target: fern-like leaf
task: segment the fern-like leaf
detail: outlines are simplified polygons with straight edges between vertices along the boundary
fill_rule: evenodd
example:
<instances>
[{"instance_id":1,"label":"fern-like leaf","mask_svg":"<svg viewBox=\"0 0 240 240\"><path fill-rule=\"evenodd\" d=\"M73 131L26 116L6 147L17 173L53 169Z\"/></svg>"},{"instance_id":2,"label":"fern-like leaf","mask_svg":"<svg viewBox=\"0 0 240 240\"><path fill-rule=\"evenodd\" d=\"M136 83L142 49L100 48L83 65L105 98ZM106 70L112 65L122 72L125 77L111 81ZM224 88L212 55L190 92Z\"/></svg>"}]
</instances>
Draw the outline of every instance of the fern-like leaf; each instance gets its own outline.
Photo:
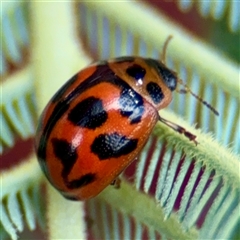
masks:
<instances>
[{"instance_id":1,"label":"fern-like leaf","mask_svg":"<svg viewBox=\"0 0 240 240\"><path fill-rule=\"evenodd\" d=\"M200 145L196 146L183 136L162 125L158 124L138 159L122 174L123 182L120 190L113 189L111 185L96 198L86 202L76 203L65 200L44 181L35 157L31 157L18 166L1 172L2 189L1 194L1 222L0 233L2 238L9 236L13 239L17 239L17 233L23 231L25 224L31 230L45 221L49 238L57 238L136 239L205 239L234 238L238 235L239 221L239 193L240 189L239 162L239 111L238 107L239 97L239 66L168 19L147 5L139 2L118 2L111 4L106 2L56 3L47 3L34 2L5 5L4 16L8 18L3 27L7 33L3 53L3 76L7 77L3 84L4 93L1 105L2 130L0 147L2 151L13 145L16 135L25 138L34 135L35 117L35 98L37 99L38 113L42 110L49 99L63 83L90 61L84 50L99 58L107 58L122 55L139 55L158 58L164 42L170 34L175 38L169 46L167 54L167 65L178 72L181 78L186 81L194 92L210 102L221 113L218 118L209 113L208 109L198 103L190 96L175 94L173 102L169 108L178 115L165 111L160 111L161 116L177 123L196 135ZM32 60L25 68L20 64L24 59L21 46L27 47L30 33L32 38L31 49ZM46 207L42 207L44 202L40 188L42 182L47 185L46 198ZM24 24L13 24L17 18L13 21L12 16L18 16ZM31 34L25 19L31 18ZM197 130L186 122L193 124L197 123L201 130ZM15 72L10 71L13 62ZM12 35L12 42L6 41ZM43 18L48 23L43 25ZM46 210L46 218L42 217ZM17 32L21 32L19 39ZM212 134L205 133L212 130Z\"/></svg>"},{"instance_id":2,"label":"fern-like leaf","mask_svg":"<svg viewBox=\"0 0 240 240\"><path fill-rule=\"evenodd\" d=\"M39 202L41 194L40 186L42 175L36 161L35 157L31 156L28 160L12 169L7 171L1 172L1 187L2 185L1 194L1 217L0 221L6 232L10 235L12 239L17 239L17 231L22 231L24 226L24 221L30 230L34 230L36 226L36 217L40 225L44 226L42 207L43 202Z\"/></svg>"}]
</instances>

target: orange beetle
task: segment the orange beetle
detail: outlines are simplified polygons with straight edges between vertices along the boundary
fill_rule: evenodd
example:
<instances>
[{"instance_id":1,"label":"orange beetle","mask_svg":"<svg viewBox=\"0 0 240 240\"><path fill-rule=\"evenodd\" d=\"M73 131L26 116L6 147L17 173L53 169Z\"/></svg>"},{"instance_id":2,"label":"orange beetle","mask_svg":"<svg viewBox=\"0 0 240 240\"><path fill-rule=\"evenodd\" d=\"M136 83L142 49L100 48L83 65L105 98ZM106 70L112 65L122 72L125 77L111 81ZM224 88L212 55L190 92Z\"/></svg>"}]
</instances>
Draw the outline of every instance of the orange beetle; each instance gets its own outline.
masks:
<instances>
[{"instance_id":1,"label":"orange beetle","mask_svg":"<svg viewBox=\"0 0 240 240\"><path fill-rule=\"evenodd\" d=\"M146 142L155 124L160 120L178 132L183 133L191 140L197 143L194 135L188 132L183 128L160 117L158 111L168 106L172 99L172 91L176 89L177 81L183 84L172 70L168 69L162 62L153 59L129 56L116 58L108 61L98 62L87 67L71 78L53 97L42 114L36 136L36 150L38 159L42 169L50 182L64 197L74 200L84 200L96 196L107 186L112 183L125 168L136 158ZM163 51L165 56L166 44ZM186 92L190 90L185 86Z\"/></svg>"}]
</instances>

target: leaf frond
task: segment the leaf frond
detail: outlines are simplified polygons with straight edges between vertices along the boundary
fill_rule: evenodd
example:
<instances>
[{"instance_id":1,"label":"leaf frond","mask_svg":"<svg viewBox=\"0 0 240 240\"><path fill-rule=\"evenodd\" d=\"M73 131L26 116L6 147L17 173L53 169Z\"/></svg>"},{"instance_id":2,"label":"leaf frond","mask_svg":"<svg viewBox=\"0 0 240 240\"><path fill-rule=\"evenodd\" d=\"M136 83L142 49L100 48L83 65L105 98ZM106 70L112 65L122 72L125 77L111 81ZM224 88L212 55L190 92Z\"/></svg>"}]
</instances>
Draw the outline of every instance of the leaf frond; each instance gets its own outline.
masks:
<instances>
[{"instance_id":1,"label":"leaf frond","mask_svg":"<svg viewBox=\"0 0 240 240\"><path fill-rule=\"evenodd\" d=\"M176 237L170 233L182 231L186 234L183 238L189 239L209 237L210 239L216 236L220 238L231 238L234 231L238 225L238 215L237 210L240 206L238 201L240 189L240 183L239 168L240 166L239 157L229 152L213 139L211 135L202 133L200 130L195 130L182 121L178 118L179 122L186 128L196 134L199 142L198 147L183 136L178 133L173 132L161 124L157 124L153 134L139 157L133 181L135 186L133 190L129 183L124 183L123 189L115 190L110 187L100 195L109 206L99 206L96 200L90 200L95 203L90 203L89 208L95 208L89 212L90 218L93 210L94 214L97 208L104 208L104 211L97 212L102 218L104 217L106 224L102 223L105 229L112 220L112 216L119 223L115 225L122 226L120 221L129 221L135 226L132 234L136 234L139 230L143 234L136 221L157 232L168 239ZM106 237L108 233L111 239L113 233L119 237L122 233L118 228L112 232L110 225L109 229L104 232L98 229L93 228L93 232L99 236ZM158 217L151 215L151 207L148 205L156 200L154 212ZM176 116L172 113L165 111L164 114L173 121ZM143 198L140 192L146 192L146 202L143 203L139 198ZM180 225L175 227L174 223L169 224L172 218L176 220ZM222 219L229 219L230 223L229 225ZM168 224L169 231L164 224ZM141 217L137 216L141 211ZM113 211L118 211L115 213L109 213ZM182 238L180 233L178 239ZM212 219L219 219L213 222ZM216 156L215 152L220 154ZM127 180L130 176L125 177Z\"/></svg>"},{"instance_id":2,"label":"leaf frond","mask_svg":"<svg viewBox=\"0 0 240 240\"><path fill-rule=\"evenodd\" d=\"M29 18L28 10L29 4L26 2L14 2L6 1L1 3L1 31L0 35L1 39L1 64L0 75L6 78L16 71L22 68L26 65L29 60L29 40L30 36L29 27L29 21L28 16Z\"/></svg>"},{"instance_id":3,"label":"leaf frond","mask_svg":"<svg viewBox=\"0 0 240 240\"><path fill-rule=\"evenodd\" d=\"M46 213L47 217L48 225L48 230L47 228L49 239L86 239L86 228L85 219L84 202L76 202L67 200L60 195L53 187L48 184L47 189L47 201L48 205Z\"/></svg>"},{"instance_id":4,"label":"leaf frond","mask_svg":"<svg viewBox=\"0 0 240 240\"><path fill-rule=\"evenodd\" d=\"M1 87L2 93L1 101L0 105L1 109L0 113L1 121L2 127L1 125L0 149L0 154L8 147L13 146L17 137L18 136L24 139L31 137L35 134L36 110L36 105L35 96L33 92L34 87L33 82L30 66L28 66L20 70L8 77L8 80L3 82Z\"/></svg>"},{"instance_id":5,"label":"leaf frond","mask_svg":"<svg viewBox=\"0 0 240 240\"><path fill-rule=\"evenodd\" d=\"M103 191L98 198L91 200L91 201L95 202L90 205L93 209L92 211L99 211L96 209L102 208L104 209L100 211L105 214L105 221L101 221L103 225L103 229L107 227L111 219L109 212L109 206L99 202L99 198L104 200L106 202L113 208L112 210L117 212L113 214L117 214L116 218L119 226L120 219L126 217L130 215L137 220L136 225L138 225L138 222L161 234L163 233L167 238L188 239L196 239L198 234L195 228L191 229L187 234L179 222L177 217L174 213L166 220L164 217L164 213L162 209L156 204L154 200L147 195L138 191L123 181L121 185L121 190L119 191L110 187ZM122 229L117 228L119 232L117 236L120 236ZM124 231L126 231L126 225L124 224ZM118 215L117 211L124 215ZM137 231L143 231L137 227ZM101 232L102 228L97 231ZM129 220L123 220L128 222ZM99 213L100 217L102 215Z\"/></svg>"},{"instance_id":6,"label":"leaf frond","mask_svg":"<svg viewBox=\"0 0 240 240\"><path fill-rule=\"evenodd\" d=\"M109 187L97 198L84 203L74 203L66 201L48 185L47 192L47 226L50 238L74 237L72 233L78 232L79 238L86 238L86 231L95 234L95 238L132 238L138 239L146 237L166 239L173 238L177 239L230 238L235 236L239 227L239 154L240 145L239 140L239 65L192 35L160 13L139 2L117 2L113 5L108 2L88 2L74 4L78 13L74 16L72 3L66 2L46 8L38 2L31 3L32 45L34 71L32 73L32 63L11 75L3 83L3 100L1 107L2 132L0 146L0 152L14 144L15 135L25 138L34 134L35 116L35 95L38 102L38 106L41 110L49 98L65 80L89 62L89 57L83 52L95 50L98 59L126 55L137 55L158 58L164 42L169 35L174 35L174 40L169 46L167 54L167 65L179 73L180 77L189 85L194 92L212 104L221 114L216 120L203 105L197 105L193 97L176 94L170 108L177 116L167 111L159 112L168 119L181 125L196 136L199 143L197 147L183 136L163 126L158 124L139 158L135 173L130 176L123 172L124 183L119 191ZM43 200L40 195L41 174L35 158L14 168L1 173L1 219L0 230L1 236L10 236L13 240L17 239L17 232L21 232L26 224L30 230L35 228L37 222L43 223ZM17 8L25 9L21 14L26 15L26 4L12 5L15 10L6 12L8 26L3 26L5 30L11 26L11 31L4 32L3 67L3 75L8 75L12 62L16 68L23 59L21 44L27 47L30 30L25 18L20 26L14 17ZM197 123L198 130L186 124L179 116L181 116L191 124ZM87 208L85 214L88 219L84 221L84 207L85 203ZM77 39L77 31L82 32L81 39ZM42 24L43 15L49 24ZM85 39L84 51L80 42ZM46 59L46 45L49 51ZM204 133L212 130L211 134ZM139 18L143 24L139 25ZM13 37L13 41L6 44Z\"/></svg>"},{"instance_id":7,"label":"leaf frond","mask_svg":"<svg viewBox=\"0 0 240 240\"><path fill-rule=\"evenodd\" d=\"M40 190L42 179L42 174L34 156L32 156L23 163L10 170L6 170L1 172L1 186L5 186L1 190L1 224L6 232L10 235L12 239L17 239L17 232L23 231L25 223L31 231L36 228L36 220L37 218L39 223L42 227L44 226L42 206L43 202L41 200L41 190Z\"/></svg>"},{"instance_id":8,"label":"leaf frond","mask_svg":"<svg viewBox=\"0 0 240 240\"><path fill-rule=\"evenodd\" d=\"M198 11L201 15L201 16L205 18L211 16L214 20L218 20L227 16L226 19L228 22L229 30L235 32L240 30L240 26L239 21L240 17L239 10L239 6L238 1L189 1L179 0L178 3L180 9L185 12L190 10L194 5L196 6Z\"/></svg>"}]
</instances>

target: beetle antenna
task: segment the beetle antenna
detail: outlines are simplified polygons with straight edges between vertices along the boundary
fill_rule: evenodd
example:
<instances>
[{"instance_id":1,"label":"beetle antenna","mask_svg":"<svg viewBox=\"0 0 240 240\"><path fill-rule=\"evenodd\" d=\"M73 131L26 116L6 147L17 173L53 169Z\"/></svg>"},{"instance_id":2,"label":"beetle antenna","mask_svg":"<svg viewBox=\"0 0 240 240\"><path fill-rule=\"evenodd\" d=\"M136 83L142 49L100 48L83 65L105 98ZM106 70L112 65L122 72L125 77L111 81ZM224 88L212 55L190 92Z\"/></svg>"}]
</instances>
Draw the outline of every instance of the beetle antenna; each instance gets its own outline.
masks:
<instances>
[{"instance_id":1,"label":"beetle antenna","mask_svg":"<svg viewBox=\"0 0 240 240\"><path fill-rule=\"evenodd\" d=\"M203 104L212 111L215 115L219 116L219 114L217 110L207 102L200 97L196 94L192 92L192 91L181 79L177 79L177 80L180 84L184 86L184 89L176 90L180 93L184 93L185 94L189 92L190 94ZM168 45L170 41L173 37L172 35L169 35L165 42L164 42L162 54L160 56L161 61L164 65L166 62L166 54Z\"/></svg>"},{"instance_id":2,"label":"beetle antenna","mask_svg":"<svg viewBox=\"0 0 240 240\"><path fill-rule=\"evenodd\" d=\"M163 46L163 50L161 56L160 54L160 58L163 64L167 63L166 62L166 54L168 45L170 41L173 37L172 35L169 35L167 39L165 41Z\"/></svg>"},{"instance_id":3,"label":"beetle antenna","mask_svg":"<svg viewBox=\"0 0 240 240\"><path fill-rule=\"evenodd\" d=\"M219 114L217 110L207 102L197 95L198 94L193 93L191 89L180 79L176 80L182 85L184 86L184 89L177 90L179 91L177 92L181 93L185 94L189 92L189 93L199 101L202 103L208 108L216 115L219 116Z\"/></svg>"}]
</instances>

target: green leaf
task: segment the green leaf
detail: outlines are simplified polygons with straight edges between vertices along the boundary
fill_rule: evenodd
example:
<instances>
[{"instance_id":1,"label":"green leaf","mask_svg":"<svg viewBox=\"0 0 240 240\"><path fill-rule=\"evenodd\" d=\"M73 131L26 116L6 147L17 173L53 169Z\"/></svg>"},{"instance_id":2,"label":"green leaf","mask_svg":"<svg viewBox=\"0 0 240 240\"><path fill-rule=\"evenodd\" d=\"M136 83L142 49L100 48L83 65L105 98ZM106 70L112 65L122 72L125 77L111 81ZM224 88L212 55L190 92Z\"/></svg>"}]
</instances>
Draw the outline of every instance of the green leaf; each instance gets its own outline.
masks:
<instances>
[{"instance_id":1,"label":"green leaf","mask_svg":"<svg viewBox=\"0 0 240 240\"><path fill-rule=\"evenodd\" d=\"M2 37L4 42L2 57L3 62L1 72L5 79L2 83L0 152L4 152L15 143L17 137L23 138L34 137L36 123L36 100L39 113L59 87L76 72L88 64L91 59L86 55L85 51L101 58L107 58L119 55L139 55L158 58L166 38L170 35L174 37L167 50L167 65L179 73L180 77L189 85L194 92L208 102L221 113L217 118L203 104L197 104L193 97L174 93L173 102L168 109L160 111L161 116L183 127L197 137L197 146L183 135L173 131L161 123L157 125L140 155L135 168L131 173L124 172L122 176L123 181L119 191L110 186L97 197L89 201L78 203L64 200L43 178L35 156L27 159L21 164L1 172L1 224L0 231L1 237L16 239L19 232L23 231L26 225L32 231L38 222L48 233L49 238L85 238L93 236L97 239L139 239L143 238L180 239L237 239L239 226L239 194L240 190L239 157L239 66L204 42L196 38L184 29L144 3L136 2L99 2L82 2L75 5L71 2L53 3L36 2L30 3L9 4L3 3L4 21ZM41 183L47 185L46 202L40 190ZM31 62L26 60L22 46L31 54ZM31 38L31 49L27 40Z\"/></svg>"}]
</instances>

